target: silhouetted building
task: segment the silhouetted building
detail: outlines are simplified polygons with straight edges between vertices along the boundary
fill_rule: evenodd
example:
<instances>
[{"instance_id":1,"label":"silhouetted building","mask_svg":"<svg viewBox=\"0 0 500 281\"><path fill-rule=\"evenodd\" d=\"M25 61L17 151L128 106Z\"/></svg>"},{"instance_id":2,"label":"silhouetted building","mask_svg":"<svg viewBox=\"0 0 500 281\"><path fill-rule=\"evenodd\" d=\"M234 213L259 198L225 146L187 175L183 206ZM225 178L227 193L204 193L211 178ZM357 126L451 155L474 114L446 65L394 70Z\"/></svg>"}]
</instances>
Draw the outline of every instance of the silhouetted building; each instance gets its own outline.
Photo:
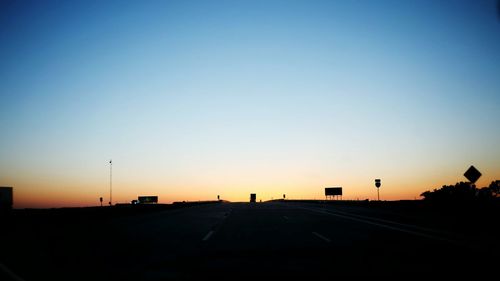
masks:
<instances>
[{"instance_id":1,"label":"silhouetted building","mask_svg":"<svg viewBox=\"0 0 500 281\"><path fill-rule=\"evenodd\" d=\"M256 195L257 194L254 193L250 194L250 202L256 202Z\"/></svg>"},{"instance_id":2,"label":"silhouetted building","mask_svg":"<svg viewBox=\"0 0 500 281\"><path fill-rule=\"evenodd\" d=\"M0 210L8 210L12 209L13 203L13 188L11 187L0 187Z\"/></svg>"}]
</instances>

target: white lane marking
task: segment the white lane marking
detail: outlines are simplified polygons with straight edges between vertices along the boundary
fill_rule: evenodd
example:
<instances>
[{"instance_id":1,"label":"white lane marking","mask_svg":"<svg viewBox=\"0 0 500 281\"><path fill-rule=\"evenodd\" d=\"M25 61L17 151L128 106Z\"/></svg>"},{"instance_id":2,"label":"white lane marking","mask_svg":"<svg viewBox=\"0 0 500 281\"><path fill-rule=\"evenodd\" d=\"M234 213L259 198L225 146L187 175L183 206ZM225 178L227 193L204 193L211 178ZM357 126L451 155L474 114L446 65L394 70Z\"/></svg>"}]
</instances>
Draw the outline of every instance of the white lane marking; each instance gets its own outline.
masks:
<instances>
[{"instance_id":1,"label":"white lane marking","mask_svg":"<svg viewBox=\"0 0 500 281\"><path fill-rule=\"evenodd\" d=\"M451 234L444 231L437 230L419 226L406 224L379 218L367 216L336 210L333 212L340 214L347 215L345 216L357 217L361 219L363 219L375 221L379 221L379 222L388 224L397 225L402 227L411 228L423 231L436 233L437 234L448 235L452 235Z\"/></svg>"},{"instance_id":2,"label":"white lane marking","mask_svg":"<svg viewBox=\"0 0 500 281\"><path fill-rule=\"evenodd\" d=\"M314 235L328 243L332 242L331 241L331 240L324 236L316 232L312 232L313 235L314 233Z\"/></svg>"},{"instance_id":3,"label":"white lane marking","mask_svg":"<svg viewBox=\"0 0 500 281\"><path fill-rule=\"evenodd\" d=\"M0 271L2 271L6 273L12 280L17 281L24 281L24 279L23 279L18 276L7 267L4 264L0 263Z\"/></svg>"},{"instance_id":4,"label":"white lane marking","mask_svg":"<svg viewBox=\"0 0 500 281\"><path fill-rule=\"evenodd\" d=\"M284 219L288 220L290 219L286 216L283 216Z\"/></svg>"},{"instance_id":5,"label":"white lane marking","mask_svg":"<svg viewBox=\"0 0 500 281\"><path fill-rule=\"evenodd\" d=\"M202 240L203 241L207 241L214 233L214 231L212 230L208 232Z\"/></svg>"},{"instance_id":6,"label":"white lane marking","mask_svg":"<svg viewBox=\"0 0 500 281\"><path fill-rule=\"evenodd\" d=\"M411 234L427 238L432 239L450 242L451 243L457 243L457 241L441 237L437 237L437 236L411 230L405 229L398 227L380 223L372 221L365 219L358 218L346 215L338 214L321 210L315 209L305 208L301 208L303 209L328 215L340 217L342 218L360 222L377 226L393 230Z\"/></svg>"}]
</instances>

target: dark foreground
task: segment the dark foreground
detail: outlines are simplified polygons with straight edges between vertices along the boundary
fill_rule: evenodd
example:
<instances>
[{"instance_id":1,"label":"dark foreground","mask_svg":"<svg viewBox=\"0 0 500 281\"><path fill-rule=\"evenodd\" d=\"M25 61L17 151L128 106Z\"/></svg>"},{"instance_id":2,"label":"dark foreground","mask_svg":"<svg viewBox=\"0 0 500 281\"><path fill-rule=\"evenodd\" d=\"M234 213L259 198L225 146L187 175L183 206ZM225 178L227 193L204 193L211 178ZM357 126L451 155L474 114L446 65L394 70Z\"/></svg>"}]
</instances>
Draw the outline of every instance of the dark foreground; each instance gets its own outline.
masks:
<instances>
[{"instance_id":1,"label":"dark foreground","mask_svg":"<svg viewBox=\"0 0 500 281\"><path fill-rule=\"evenodd\" d=\"M307 202L269 202L265 203L217 203L164 209L110 212L109 208L82 211L56 210L43 212L26 210L2 217L0 264L0 280L16 280L14 275L26 280L206 280L232 279L334 279L338 276L398 276L402 277L469 276L485 276L496 273L500 259L498 207L485 208L469 207L431 207L419 202L337 202L330 204Z\"/></svg>"}]
</instances>

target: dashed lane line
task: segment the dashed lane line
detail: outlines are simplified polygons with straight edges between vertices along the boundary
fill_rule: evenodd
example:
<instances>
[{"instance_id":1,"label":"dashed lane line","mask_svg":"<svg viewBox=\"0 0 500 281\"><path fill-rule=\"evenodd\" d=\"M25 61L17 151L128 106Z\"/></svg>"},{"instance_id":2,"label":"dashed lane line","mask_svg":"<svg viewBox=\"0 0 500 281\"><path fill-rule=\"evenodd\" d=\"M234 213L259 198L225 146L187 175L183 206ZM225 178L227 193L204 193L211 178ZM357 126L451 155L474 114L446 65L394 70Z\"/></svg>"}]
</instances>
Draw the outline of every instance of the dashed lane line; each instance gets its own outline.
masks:
<instances>
[{"instance_id":1,"label":"dashed lane line","mask_svg":"<svg viewBox=\"0 0 500 281\"><path fill-rule=\"evenodd\" d=\"M332 242L331 241L330 239L316 232L313 232L311 233L324 241L328 243Z\"/></svg>"},{"instance_id":2,"label":"dashed lane line","mask_svg":"<svg viewBox=\"0 0 500 281\"><path fill-rule=\"evenodd\" d=\"M8 277L15 281L24 281L24 279L23 279L10 270L9 268L2 263L0 263L0 271L4 272Z\"/></svg>"},{"instance_id":3,"label":"dashed lane line","mask_svg":"<svg viewBox=\"0 0 500 281\"><path fill-rule=\"evenodd\" d=\"M202 241L206 241L210 239L210 237L216 232L212 230L210 231L206 234L202 240Z\"/></svg>"}]
</instances>

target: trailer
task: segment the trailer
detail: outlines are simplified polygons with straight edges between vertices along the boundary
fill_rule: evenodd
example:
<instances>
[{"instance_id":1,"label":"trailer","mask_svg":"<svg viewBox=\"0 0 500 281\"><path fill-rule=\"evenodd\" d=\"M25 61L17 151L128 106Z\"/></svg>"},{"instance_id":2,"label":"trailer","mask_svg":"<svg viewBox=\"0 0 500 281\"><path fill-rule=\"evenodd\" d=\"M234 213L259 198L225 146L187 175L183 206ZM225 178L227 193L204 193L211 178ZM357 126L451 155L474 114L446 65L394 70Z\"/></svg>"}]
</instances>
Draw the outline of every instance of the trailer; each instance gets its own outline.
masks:
<instances>
[{"instance_id":1,"label":"trailer","mask_svg":"<svg viewBox=\"0 0 500 281\"><path fill-rule=\"evenodd\" d=\"M138 196L137 204L157 204L158 202L158 196Z\"/></svg>"}]
</instances>

